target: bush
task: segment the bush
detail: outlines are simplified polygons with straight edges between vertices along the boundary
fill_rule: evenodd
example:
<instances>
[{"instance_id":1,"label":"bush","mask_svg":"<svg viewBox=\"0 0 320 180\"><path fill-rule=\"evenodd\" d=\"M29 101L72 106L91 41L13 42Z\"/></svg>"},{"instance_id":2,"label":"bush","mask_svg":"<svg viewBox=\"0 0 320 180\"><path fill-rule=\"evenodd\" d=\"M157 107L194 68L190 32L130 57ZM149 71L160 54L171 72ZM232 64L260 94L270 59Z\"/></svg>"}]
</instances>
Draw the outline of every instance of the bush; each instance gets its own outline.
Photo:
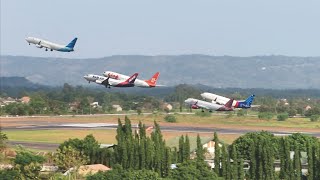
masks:
<instances>
[{"instance_id":1,"label":"bush","mask_svg":"<svg viewBox=\"0 0 320 180\"><path fill-rule=\"evenodd\" d=\"M173 115L166 115L168 116L164 116L166 117L164 118L166 122L171 122L172 123L176 122L176 117Z\"/></svg>"},{"instance_id":2,"label":"bush","mask_svg":"<svg viewBox=\"0 0 320 180\"><path fill-rule=\"evenodd\" d=\"M318 115L311 115L310 118L311 121L314 122L318 121L320 116Z\"/></svg>"},{"instance_id":3,"label":"bush","mask_svg":"<svg viewBox=\"0 0 320 180\"><path fill-rule=\"evenodd\" d=\"M289 118L289 117L288 113L281 113L283 114L279 114L277 117L277 120L280 121L284 121Z\"/></svg>"},{"instance_id":4,"label":"bush","mask_svg":"<svg viewBox=\"0 0 320 180\"><path fill-rule=\"evenodd\" d=\"M272 114L274 113L268 112L262 112L258 114L258 118L261 119L268 120L272 119L274 115Z\"/></svg>"}]
</instances>

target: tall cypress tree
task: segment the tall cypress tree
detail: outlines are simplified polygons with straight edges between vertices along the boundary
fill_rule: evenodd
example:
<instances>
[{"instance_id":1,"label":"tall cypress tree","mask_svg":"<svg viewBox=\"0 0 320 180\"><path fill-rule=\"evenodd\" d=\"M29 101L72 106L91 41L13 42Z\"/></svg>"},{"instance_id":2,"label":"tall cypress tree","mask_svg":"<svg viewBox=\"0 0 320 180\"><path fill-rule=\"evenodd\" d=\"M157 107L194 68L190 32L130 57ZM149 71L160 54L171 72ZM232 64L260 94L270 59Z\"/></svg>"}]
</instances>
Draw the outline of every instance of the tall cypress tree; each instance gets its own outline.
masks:
<instances>
[{"instance_id":1,"label":"tall cypress tree","mask_svg":"<svg viewBox=\"0 0 320 180\"><path fill-rule=\"evenodd\" d=\"M253 140L250 146L249 145L250 159L250 163L249 176L251 180L256 180L257 178L257 173L256 175L257 168L257 164L256 149L256 145L254 141Z\"/></svg>"},{"instance_id":2,"label":"tall cypress tree","mask_svg":"<svg viewBox=\"0 0 320 180\"><path fill-rule=\"evenodd\" d=\"M182 134L181 137L179 139L179 155L178 162L182 163L182 162L186 161L184 159L184 147L185 149L184 142L184 137Z\"/></svg>"},{"instance_id":3,"label":"tall cypress tree","mask_svg":"<svg viewBox=\"0 0 320 180\"><path fill-rule=\"evenodd\" d=\"M294 175L294 179L296 180L300 180L301 178L302 173L301 168L301 160L300 151L299 147L297 143L295 143L294 146L294 161L293 163L294 167L293 165Z\"/></svg>"},{"instance_id":4,"label":"tall cypress tree","mask_svg":"<svg viewBox=\"0 0 320 180\"><path fill-rule=\"evenodd\" d=\"M226 148L226 147L223 143L222 148L222 152L220 161L221 163L221 171L220 175L226 179L227 179L228 167L226 166L228 166L227 162L228 156Z\"/></svg>"},{"instance_id":5,"label":"tall cypress tree","mask_svg":"<svg viewBox=\"0 0 320 180\"><path fill-rule=\"evenodd\" d=\"M188 135L185 136L184 151L184 160L187 161L190 159L190 141Z\"/></svg>"},{"instance_id":6,"label":"tall cypress tree","mask_svg":"<svg viewBox=\"0 0 320 180\"><path fill-rule=\"evenodd\" d=\"M316 143L318 144L314 144L316 145L314 146L316 149L314 153L315 154L314 165L315 175L314 173L315 179L320 179L320 170L319 172L320 166L320 142Z\"/></svg>"},{"instance_id":7,"label":"tall cypress tree","mask_svg":"<svg viewBox=\"0 0 320 180\"><path fill-rule=\"evenodd\" d=\"M308 141L307 142L307 154L308 160L307 158L308 162L308 180L313 180L314 178L314 161L313 156L314 158L313 150L313 146L312 142Z\"/></svg>"},{"instance_id":8,"label":"tall cypress tree","mask_svg":"<svg viewBox=\"0 0 320 180\"><path fill-rule=\"evenodd\" d=\"M214 172L218 175L220 175L220 153L221 155L220 149L218 136L216 132L214 132L214 136L215 148L214 166Z\"/></svg>"},{"instance_id":9,"label":"tall cypress tree","mask_svg":"<svg viewBox=\"0 0 320 180\"><path fill-rule=\"evenodd\" d=\"M146 168L150 170L154 169L153 168L154 154L154 146L153 141L149 138L151 137L147 137L146 140Z\"/></svg>"},{"instance_id":10,"label":"tall cypress tree","mask_svg":"<svg viewBox=\"0 0 320 180\"><path fill-rule=\"evenodd\" d=\"M241 180L245 179L244 169L243 168L244 162L242 158L241 158L239 162L238 169L238 178L237 179Z\"/></svg>"},{"instance_id":11,"label":"tall cypress tree","mask_svg":"<svg viewBox=\"0 0 320 180\"><path fill-rule=\"evenodd\" d=\"M173 147L173 150L171 154L171 159L172 163L176 164L178 161L178 155L177 148L175 147Z\"/></svg>"},{"instance_id":12,"label":"tall cypress tree","mask_svg":"<svg viewBox=\"0 0 320 180\"><path fill-rule=\"evenodd\" d=\"M284 137L281 137L280 141L279 142L279 148L280 164L280 173L279 175L280 179L287 179L286 176L287 178L286 171L286 161L285 157L286 159L285 145L285 141Z\"/></svg>"},{"instance_id":13,"label":"tall cypress tree","mask_svg":"<svg viewBox=\"0 0 320 180\"><path fill-rule=\"evenodd\" d=\"M233 144L231 147L230 160L231 158L233 162L232 163L230 171L231 171L231 179L238 179L238 169L239 169L238 167L240 162L238 161L236 148Z\"/></svg>"},{"instance_id":14,"label":"tall cypress tree","mask_svg":"<svg viewBox=\"0 0 320 180\"><path fill-rule=\"evenodd\" d=\"M203 144L202 146L201 140L199 134L197 136L197 147L196 152L197 160L200 161L204 161L205 157L204 156Z\"/></svg>"}]
</instances>

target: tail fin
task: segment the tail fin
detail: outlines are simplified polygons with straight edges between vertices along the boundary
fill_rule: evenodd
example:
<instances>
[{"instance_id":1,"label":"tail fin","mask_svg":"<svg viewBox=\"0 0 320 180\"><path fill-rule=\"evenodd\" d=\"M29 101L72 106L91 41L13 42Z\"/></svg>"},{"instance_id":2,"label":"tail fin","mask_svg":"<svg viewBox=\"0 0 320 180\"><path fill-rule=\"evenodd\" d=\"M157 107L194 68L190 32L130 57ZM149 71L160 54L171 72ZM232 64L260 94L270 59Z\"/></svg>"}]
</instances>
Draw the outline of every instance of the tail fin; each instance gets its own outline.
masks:
<instances>
[{"instance_id":1,"label":"tail fin","mask_svg":"<svg viewBox=\"0 0 320 180\"><path fill-rule=\"evenodd\" d=\"M66 47L70 48L74 48L75 44L76 44L77 38L74 38Z\"/></svg>"},{"instance_id":2,"label":"tail fin","mask_svg":"<svg viewBox=\"0 0 320 180\"><path fill-rule=\"evenodd\" d=\"M230 99L224 106L228 108L232 108L232 106L234 99Z\"/></svg>"},{"instance_id":3,"label":"tail fin","mask_svg":"<svg viewBox=\"0 0 320 180\"><path fill-rule=\"evenodd\" d=\"M255 97L254 93L253 95L249 96L244 102L247 106L251 106L252 103Z\"/></svg>"},{"instance_id":4,"label":"tail fin","mask_svg":"<svg viewBox=\"0 0 320 180\"><path fill-rule=\"evenodd\" d=\"M158 72L154 74L151 79L144 81L147 82L148 85L152 87L155 87L156 85L157 80L160 74L159 72Z\"/></svg>"},{"instance_id":5,"label":"tail fin","mask_svg":"<svg viewBox=\"0 0 320 180\"><path fill-rule=\"evenodd\" d=\"M138 76L138 73L133 74L130 78L129 78L124 82L126 82L130 84L133 84Z\"/></svg>"},{"instance_id":6,"label":"tail fin","mask_svg":"<svg viewBox=\"0 0 320 180\"><path fill-rule=\"evenodd\" d=\"M255 96L256 95L252 95L248 97L245 101L241 101L236 104L236 108L246 108L244 109L249 108L250 108Z\"/></svg>"}]
</instances>

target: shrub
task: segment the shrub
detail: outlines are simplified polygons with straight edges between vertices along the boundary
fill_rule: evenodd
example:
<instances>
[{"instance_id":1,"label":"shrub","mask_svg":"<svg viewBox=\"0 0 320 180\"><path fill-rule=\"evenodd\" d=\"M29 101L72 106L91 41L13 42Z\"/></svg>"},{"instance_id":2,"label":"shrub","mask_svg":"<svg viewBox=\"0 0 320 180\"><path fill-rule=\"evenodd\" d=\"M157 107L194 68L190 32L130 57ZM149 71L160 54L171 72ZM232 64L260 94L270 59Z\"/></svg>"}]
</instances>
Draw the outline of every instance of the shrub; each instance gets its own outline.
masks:
<instances>
[{"instance_id":1,"label":"shrub","mask_svg":"<svg viewBox=\"0 0 320 180\"><path fill-rule=\"evenodd\" d=\"M268 112L262 112L258 114L258 118L261 119L268 120L272 119L274 115L272 114L274 113Z\"/></svg>"},{"instance_id":2,"label":"shrub","mask_svg":"<svg viewBox=\"0 0 320 180\"><path fill-rule=\"evenodd\" d=\"M166 122L171 122L172 123L176 122L176 117L173 115L166 115L168 116L164 116L166 117L164 118Z\"/></svg>"},{"instance_id":3,"label":"shrub","mask_svg":"<svg viewBox=\"0 0 320 180\"><path fill-rule=\"evenodd\" d=\"M284 121L289 118L289 117L288 113L281 113L283 114L279 114L277 117L277 120L280 121Z\"/></svg>"},{"instance_id":4,"label":"shrub","mask_svg":"<svg viewBox=\"0 0 320 180\"><path fill-rule=\"evenodd\" d=\"M312 115L311 114L310 119L312 122L318 121L320 116L318 115Z\"/></svg>"}]
</instances>

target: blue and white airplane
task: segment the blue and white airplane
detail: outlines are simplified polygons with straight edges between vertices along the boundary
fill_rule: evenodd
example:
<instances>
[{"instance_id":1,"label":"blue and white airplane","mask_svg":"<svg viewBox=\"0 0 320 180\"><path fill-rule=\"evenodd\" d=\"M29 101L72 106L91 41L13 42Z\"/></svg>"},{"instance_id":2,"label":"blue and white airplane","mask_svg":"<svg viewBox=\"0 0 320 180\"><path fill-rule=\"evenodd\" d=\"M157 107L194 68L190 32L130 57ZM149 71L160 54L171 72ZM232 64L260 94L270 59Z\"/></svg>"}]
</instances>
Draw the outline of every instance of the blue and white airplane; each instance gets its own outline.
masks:
<instances>
[{"instance_id":1,"label":"blue and white airplane","mask_svg":"<svg viewBox=\"0 0 320 180\"><path fill-rule=\"evenodd\" d=\"M246 100L234 100L232 106L232 107L236 108L247 109L253 107L259 107L259 105L252 105L253 100L254 102L255 95L251 94ZM211 100L213 104L214 103L223 105L227 103L231 99L221 96L211 93L206 92L201 94L202 98L206 99L207 100Z\"/></svg>"},{"instance_id":2,"label":"blue and white airplane","mask_svg":"<svg viewBox=\"0 0 320 180\"><path fill-rule=\"evenodd\" d=\"M45 51L48 51L48 48L51 51L55 50L56 51L66 52L70 52L74 51L74 47L76 43L77 39L78 38L74 38L70 43L66 45L62 45L58 44L52 42L37 38L31 37L27 37L26 40L29 44L30 46L31 42L33 45L34 43L37 48L45 48Z\"/></svg>"}]
</instances>

